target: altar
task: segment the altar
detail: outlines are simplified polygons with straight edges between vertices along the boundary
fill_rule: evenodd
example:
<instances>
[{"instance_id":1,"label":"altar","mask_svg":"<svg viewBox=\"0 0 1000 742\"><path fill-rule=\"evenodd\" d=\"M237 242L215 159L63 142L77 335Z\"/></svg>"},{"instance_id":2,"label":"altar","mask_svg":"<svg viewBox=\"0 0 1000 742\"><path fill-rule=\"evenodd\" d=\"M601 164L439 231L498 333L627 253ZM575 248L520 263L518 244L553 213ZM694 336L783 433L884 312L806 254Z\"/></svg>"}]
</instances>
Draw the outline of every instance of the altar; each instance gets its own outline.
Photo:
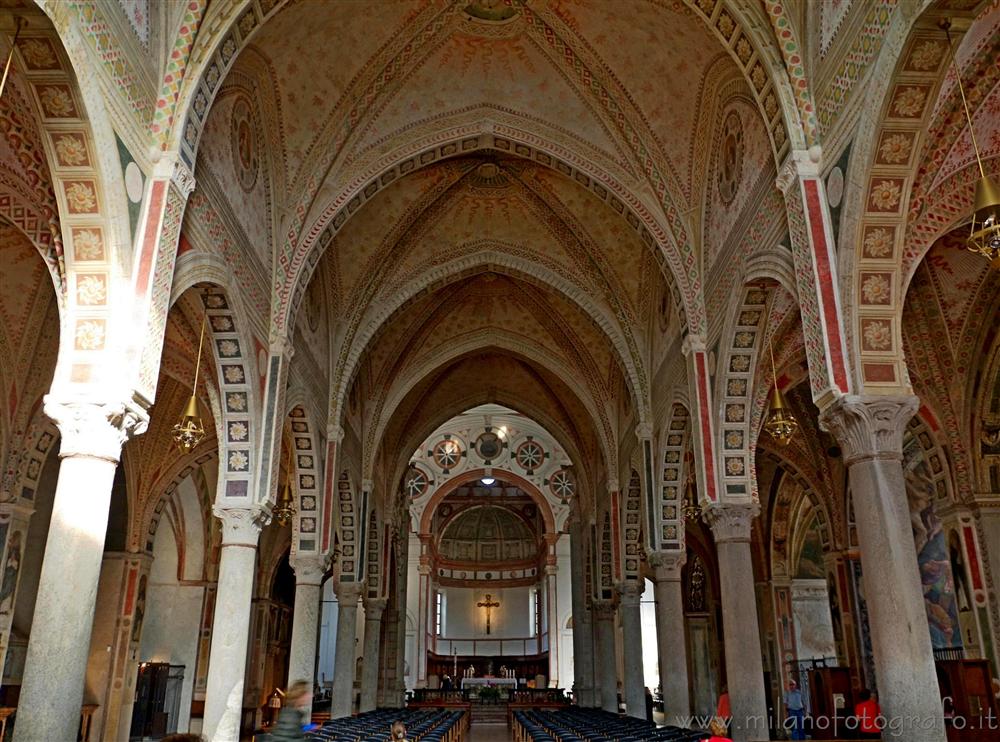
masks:
<instances>
[{"instance_id":1,"label":"altar","mask_svg":"<svg viewBox=\"0 0 1000 742\"><path fill-rule=\"evenodd\" d=\"M515 678L501 677L466 677L461 679L461 689L485 687L490 686L511 688L516 690L518 686L518 680Z\"/></svg>"}]
</instances>

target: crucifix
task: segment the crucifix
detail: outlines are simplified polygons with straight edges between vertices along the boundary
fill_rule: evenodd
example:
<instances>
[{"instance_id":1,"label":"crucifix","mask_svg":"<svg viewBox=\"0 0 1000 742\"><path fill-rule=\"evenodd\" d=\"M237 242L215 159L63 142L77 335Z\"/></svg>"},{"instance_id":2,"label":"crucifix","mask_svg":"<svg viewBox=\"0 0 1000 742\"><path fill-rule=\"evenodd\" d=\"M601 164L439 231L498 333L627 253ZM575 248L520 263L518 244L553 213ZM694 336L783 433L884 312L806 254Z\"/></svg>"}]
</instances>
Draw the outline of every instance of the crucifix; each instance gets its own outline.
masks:
<instances>
[{"instance_id":1,"label":"crucifix","mask_svg":"<svg viewBox=\"0 0 1000 742\"><path fill-rule=\"evenodd\" d=\"M500 607L500 603L492 600L492 594L485 594L485 601L478 602L477 607L484 608L486 609L486 632L488 636L491 632L491 609Z\"/></svg>"}]
</instances>

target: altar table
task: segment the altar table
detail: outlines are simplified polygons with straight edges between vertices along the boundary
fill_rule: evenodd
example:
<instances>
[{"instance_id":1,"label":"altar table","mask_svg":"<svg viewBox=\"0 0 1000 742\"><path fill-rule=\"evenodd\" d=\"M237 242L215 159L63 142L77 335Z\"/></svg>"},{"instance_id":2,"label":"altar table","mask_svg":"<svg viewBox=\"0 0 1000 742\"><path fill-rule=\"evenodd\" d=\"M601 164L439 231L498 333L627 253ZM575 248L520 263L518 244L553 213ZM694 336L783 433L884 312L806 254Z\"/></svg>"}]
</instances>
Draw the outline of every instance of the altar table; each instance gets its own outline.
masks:
<instances>
[{"instance_id":1,"label":"altar table","mask_svg":"<svg viewBox=\"0 0 1000 742\"><path fill-rule=\"evenodd\" d=\"M497 677L472 677L461 679L461 689L476 687L494 686L497 687L507 687L515 689L519 686L517 678Z\"/></svg>"}]
</instances>

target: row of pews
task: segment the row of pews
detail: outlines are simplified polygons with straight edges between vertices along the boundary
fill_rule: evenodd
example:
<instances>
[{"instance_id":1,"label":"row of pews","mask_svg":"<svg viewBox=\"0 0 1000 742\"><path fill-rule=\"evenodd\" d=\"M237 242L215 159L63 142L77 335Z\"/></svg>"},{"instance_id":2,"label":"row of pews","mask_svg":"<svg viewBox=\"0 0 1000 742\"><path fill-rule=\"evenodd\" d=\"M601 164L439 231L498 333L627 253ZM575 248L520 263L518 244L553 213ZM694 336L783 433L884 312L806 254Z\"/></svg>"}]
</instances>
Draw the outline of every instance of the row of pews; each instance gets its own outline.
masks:
<instances>
[{"instance_id":1,"label":"row of pews","mask_svg":"<svg viewBox=\"0 0 1000 742\"><path fill-rule=\"evenodd\" d=\"M310 739L327 742L386 742L390 737L390 726L397 721L401 721L406 725L408 742L464 742L468 739L469 713L463 709L381 709L351 717L325 721L320 727L311 734Z\"/></svg>"},{"instance_id":2,"label":"row of pews","mask_svg":"<svg viewBox=\"0 0 1000 742\"><path fill-rule=\"evenodd\" d=\"M651 722L594 709L569 708L554 710L548 709L518 710L513 713L513 730L515 742L606 742L610 740L617 742L699 742L709 736L706 732L674 727L658 727Z\"/></svg>"}]
</instances>

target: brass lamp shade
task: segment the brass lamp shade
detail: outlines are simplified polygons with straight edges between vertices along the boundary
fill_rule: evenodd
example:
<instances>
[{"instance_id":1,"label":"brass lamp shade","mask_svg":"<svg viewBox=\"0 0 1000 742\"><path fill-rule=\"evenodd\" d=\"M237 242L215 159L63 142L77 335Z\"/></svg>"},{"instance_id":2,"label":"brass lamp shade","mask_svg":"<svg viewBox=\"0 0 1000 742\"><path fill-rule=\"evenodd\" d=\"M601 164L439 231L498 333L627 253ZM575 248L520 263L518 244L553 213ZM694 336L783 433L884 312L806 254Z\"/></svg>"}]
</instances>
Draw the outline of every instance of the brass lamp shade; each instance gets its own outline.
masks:
<instances>
[{"instance_id":1,"label":"brass lamp shade","mask_svg":"<svg viewBox=\"0 0 1000 742\"><path fill-rule=\"evenodd\" d=\"M199 412L196 396L192 394L188 401L182 414L181 421L174 425L172 435L175 442L182 453L188 453L196 447L205 437L205 430Z\"/></svg>"},{"instance_id":2,"label":"brass lamp shade","mask_svg":"<svg viewBox=\"0 0 1000 742\"><path fill-rule=\"evenodd\" d=\"M780 445L788 445L798 428L798 423L788 407L779 389L776 385L772 391L770 399L768 417L763 426L766 432Z\"/></svg>"},{"instance_id":3,"label":"brass lamp shade","mask_svg":"<svg viewBox=\"0 0 1000 742\"><path fill-rule=\"evenodd\" d=\"M969 250L985 257L990 260L994 260L1000 257L1000 187L987 176L983 175L977 183L975 201L975 211L972 218L970 233L967 243Z\"/></svg>"},{"instance_id":4,"label":"brass lamp shade","mask_svg":"<svg viewBox=\"0 0 1000 742\"><path fill-rule=\"evenodd\" d=\"M296 511L293 505L290 486L287 482L282 491L282 495L277 507L273 509L272 514L274 518L279 524L283 526L287 525L295 514Z\"/></svg>"}]
</instances>

